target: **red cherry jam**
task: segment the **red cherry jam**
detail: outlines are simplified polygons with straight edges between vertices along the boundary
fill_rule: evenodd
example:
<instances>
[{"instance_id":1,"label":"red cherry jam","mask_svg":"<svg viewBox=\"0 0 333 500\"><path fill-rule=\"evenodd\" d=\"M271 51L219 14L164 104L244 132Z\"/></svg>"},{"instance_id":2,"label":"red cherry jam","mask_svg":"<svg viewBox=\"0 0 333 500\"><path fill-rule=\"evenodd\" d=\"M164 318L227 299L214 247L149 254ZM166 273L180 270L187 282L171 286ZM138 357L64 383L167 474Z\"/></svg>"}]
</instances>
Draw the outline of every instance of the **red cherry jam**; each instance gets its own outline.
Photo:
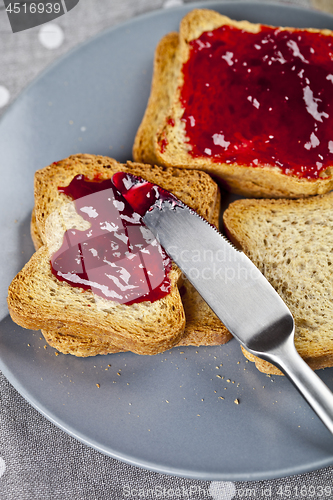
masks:
<instances>
[{"instance_id":1,"label":"red cherry jam","mask_svg":"<svg viewBox=\"0 0 333 500\"><path fill-rule=\"evenodd\" d=\"M111 180L95 181L88 180L82 175L77 175L67 187L59 187L59 190L74 200L77 213L91 224L88 230L71 229L66 231L62 246L51 258L51 268L53 273L59 280L67 282L72 286L90 290L97 295L115 302L129 305L145 301L156 301L166 296L170 291L169 273L172 262L150 231L143 223L141 218L117 189Z\"/></svg>"},{"instance_id":2,"label":"red cherry jam","mask_svg":"<svg viewBox=\"0 0 333 500\"><path fill-rule=\"evenodd\" d=\"M205 33L191 43L189 60L183 66L184 83L181 89L181 101L184 111L182 118L193 157L205 157L215 162L231 164L235 162L253 167L257 166L274 165L286 174L311 179L320 177L327 167L333 165L333 37L301 30L284 30L263 26L258 33L250 33L231 26L225 26Z\"/></svg>"},{"instance_id":3,"label":"red cherry jam","mask_svg":"<svg viewBox=\"0 0 333 500\"><path fill-rule=\"evenodd\" d=\"M181 205L181 202L171 193L157 185L152 183L132 174L121 172L119 172L113 175L112 180L117 189L128 202L132 208L134 210L142 216L148 211L154 207L159 207L163 201L167 201L174 206Z\"/></svg>"}]
</instances>

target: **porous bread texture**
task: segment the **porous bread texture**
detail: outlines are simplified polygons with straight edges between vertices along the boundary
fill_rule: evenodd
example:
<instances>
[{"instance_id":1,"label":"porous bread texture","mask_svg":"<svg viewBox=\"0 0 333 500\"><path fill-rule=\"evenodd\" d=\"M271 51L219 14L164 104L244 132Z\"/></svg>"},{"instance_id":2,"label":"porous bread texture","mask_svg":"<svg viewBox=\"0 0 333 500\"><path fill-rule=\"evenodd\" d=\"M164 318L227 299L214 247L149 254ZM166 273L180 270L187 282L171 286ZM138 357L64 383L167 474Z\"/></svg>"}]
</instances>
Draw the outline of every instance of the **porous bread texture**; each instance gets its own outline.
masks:
<instances>
[{"instance_id":1,"label":"porous bread texture","mask_svg":"<svg viewBox=\"0 0 333 500\"><path fill-rule=\"evenodd\" d=\"M220 180L224 187L230 191L247 197L282 198L296 198L329 192L333 187L333 166L327 168L319 179L307 179L285 174L276 166L266 166L254 167L242 165L235 163L231 164L214 162L204 157L194 158L190 155L182 119L183 111L179 98L183 82L182 65L188 60L190 52L189 42L199 37L203 32L213 30L223 25L230 25L249 32L259 32L261 25L245 21L235 21L214 11L206 9L195 9L185 16L181 22L179 33L171 33L162 39L156 49L153 76L150 96L144 116L136 135L133 150L133 156L136 161L145 161L168 166L175 166L186 169L199 169L207 172L214 177ZM306 31L318 32L331 37L333 32L329 30L320 30L309 28ZM165 146L162 153L160 143L163 141ZM294 28L279 28L291 30Z\"/></svg>"},{"instance_id":2,"label":"porous bread texture","mask_svg":"<svg viewBox=\"0 0 333 500\"><path fill-rule=\"evenodd\" d=\"M128 306L98 297L94 297L90 291L84 291L80 288L73 287L64 282L60 283L50 270L50 256L49 249L44 244L33 256L23 269L14 279L9 287L8 298L9 311L14 322L26 328L36 330L43 329L65 334L69 331L72 336L92 336L103 344L105 340L121 349L128 350L141 354L155 354L171 347L179 340L183 333L185 325L185 317L177 285L178 277L178 271L174 269L170 272L171 290L167 296L155 302L145 302Z\"/></svg>"},{"instance_id":3,"label":"porous bread texture","mask_svg":"<svg viewBox=\"0 0 333 500\"><path fill-rule=\"evenodd\" d=\"M230 339L231 335L190 284L185 280L182 288L187 290L181 302L178 289L181 283L180 270L174 266L172 272L172 294L161 301L150 303L135 304L131 306L117 305L109 301L95 297L89 292L58 281L50 272L49 255L60 246L64 231L70 227L83 228L86 222L76 214L74 205L64 193L59 193L58 186L67 186L76 174L80 173L90 178L107 179L118 171L130 172L160 185L173 193L213 223L218 224L220 201L219 189L209 176L201 172L186 172L180 170L133 163L121 164L110 158L92 155L75 155L35 172L35 205L31 221L31 232L35 248L39 250L11 285L8 299L13 320L28 328L41 329L46 341L61 352L82 356L89 356L129 350L141 354L152 354L163 351L175 345L211 345L222 344ZM24 300L28 296L52 300L52 306L47 312L45 307L40 308L37 300ZM83 303L89 310L89 316L93 316L93 322L87 321L79 307ZM191 309L194 305L202 314L194 314ZM187 326L183 315L190 318ZM129 311L130 323L126 320Z\"/></svg>"},{"instance_id":4,"label":"porous bread texture","mask_svg":"<svg viewBox=\"0 0 333 500\"><path fill-rule=\"evenodd\" d=\"M226 233L231 241L245 253L260 270L276 290L289 308L295 320L295 346L300 355L313 370L333 366L333 192L327 194L296 200L241 200L233 202L225 211L223 219ZM255 362L258 369L263 372L273 374L282 373L274 366L242 349L247 358Z\"/></svg>"}]
</instances>

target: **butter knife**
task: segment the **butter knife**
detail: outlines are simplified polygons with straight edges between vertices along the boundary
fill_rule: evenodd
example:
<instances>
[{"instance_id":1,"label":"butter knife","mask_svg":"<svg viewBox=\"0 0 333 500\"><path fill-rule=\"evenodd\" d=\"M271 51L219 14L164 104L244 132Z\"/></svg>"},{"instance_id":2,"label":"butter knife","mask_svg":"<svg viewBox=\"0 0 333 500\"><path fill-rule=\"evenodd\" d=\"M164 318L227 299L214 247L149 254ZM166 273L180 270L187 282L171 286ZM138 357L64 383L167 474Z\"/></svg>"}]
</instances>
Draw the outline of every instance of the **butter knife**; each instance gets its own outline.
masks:
<instances>
[{"instance_id":1,"label":"butter knife","mask_svg":"<svg viewBox=\"0 0 333 500\"><path fill-rule=\"evenodd\" d=\"M304 361L297 352L294 343L294 320L288 308L275 290L257 268L245 254L237 249L212 226L187 206L180 202L166 199L154 204L143 216L143 221L199 293L236 339L251 353L274 364L288 377L329 430L333 434L333 394L320 378Z\"/></svg>"}]
</instances>

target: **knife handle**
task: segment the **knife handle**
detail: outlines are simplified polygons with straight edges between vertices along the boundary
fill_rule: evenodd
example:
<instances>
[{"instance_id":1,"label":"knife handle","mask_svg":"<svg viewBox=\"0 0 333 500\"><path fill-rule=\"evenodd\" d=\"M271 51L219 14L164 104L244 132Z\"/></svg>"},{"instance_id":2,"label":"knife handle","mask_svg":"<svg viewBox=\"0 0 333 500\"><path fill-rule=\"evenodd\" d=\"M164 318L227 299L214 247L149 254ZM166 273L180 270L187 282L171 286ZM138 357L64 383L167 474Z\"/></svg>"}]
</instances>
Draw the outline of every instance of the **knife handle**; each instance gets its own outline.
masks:
<instances>
[{"instance_id":1,"label":"knife handle","mask_svg":"<svg viewBox=\"0 0 333 500\"><path fill-rule=\"evenodd\" d=\"M298 353L294 345L292 337L289 337L285 342L276 349L271 351L265 355L265 359L273 363L288 377L315 412L333 435L333 393L320 378L307 364Z\"/></svg>"}]
</instances>

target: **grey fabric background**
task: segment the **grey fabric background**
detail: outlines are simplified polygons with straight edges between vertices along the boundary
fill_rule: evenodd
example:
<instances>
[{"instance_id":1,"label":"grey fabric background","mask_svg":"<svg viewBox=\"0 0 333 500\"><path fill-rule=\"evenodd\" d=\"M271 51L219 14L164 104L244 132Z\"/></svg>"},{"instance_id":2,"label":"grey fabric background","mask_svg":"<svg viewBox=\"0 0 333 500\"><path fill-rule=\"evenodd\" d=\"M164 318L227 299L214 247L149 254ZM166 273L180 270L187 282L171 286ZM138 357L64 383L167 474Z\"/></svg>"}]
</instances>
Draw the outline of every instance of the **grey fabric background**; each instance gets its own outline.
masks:
<instances>
[{"instance_id":1,"label":"grey fabric background","mask_svg":"<svg viewBox=\"0 0 333 500\"><path fill-rule=\"evenodd\" d=\"M333 467L307 474L271 481L245 482L209 482L195 481L158 474L127 465L105 456L77 441L60 430L42 416L23 399L0 373L0 500L45 500L52 499L67 500L142 499L169 498L229 500L233 498L269 498L275 500L283 498L333 498ZM181 2L181 0L82 0L72 11L54 21L64 32L64 41L58 48L48 49L40 43L38 36L40 27L35 28L13 35L3 4L0 0L0 115L6 111L7 105L1 105L1 91L7 90L10 96L8 104L46 67L57 58L84 40L109 27L153 9L166 8ZM333 12L333 0L296 0L288 2L303 6ZM324 487L332 487L331 494Z\"/></svg>"}]
</instances>

